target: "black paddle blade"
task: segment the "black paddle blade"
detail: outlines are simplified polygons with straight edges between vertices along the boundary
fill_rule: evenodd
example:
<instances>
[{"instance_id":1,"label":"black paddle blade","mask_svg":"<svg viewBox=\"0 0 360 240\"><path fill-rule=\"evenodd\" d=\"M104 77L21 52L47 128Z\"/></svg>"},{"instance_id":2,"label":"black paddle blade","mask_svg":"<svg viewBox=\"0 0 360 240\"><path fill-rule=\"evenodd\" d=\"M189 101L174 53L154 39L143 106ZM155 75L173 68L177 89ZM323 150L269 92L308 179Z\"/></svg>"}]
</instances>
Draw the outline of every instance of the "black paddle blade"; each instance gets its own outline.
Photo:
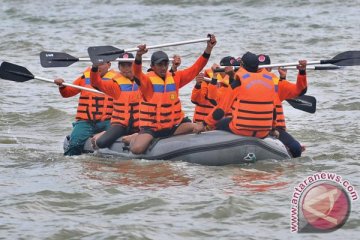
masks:
<instances>
[{"instance_id":1,"label":"black paddle blade","mask_svg":"<svg viewBox=\"0 0 360 240\"><path fill-rule=\"evenodd\" d=\"M119 56L120 54L124 52L124 50L116 48L112 46L97 46L93 47L89 47L88 49L88 53L92 63L97 64L108 62L116 60Z\"/></svg>"},{"instance_id":2,"label":"black paddle blade","mask_svg":"<svg viewBox=\"0 0 360 240\"><path fill-rule=\"evenodd\" d=\"M41 66L45 68L56 67L65 67L69 66L74 63L78 61L79 59L72 56L66 53L58 52L52 52L42 51L40 54L40 60Z\"/></svg>"},{"instance_id":3,"label":"black paddle blade","mask_svg":"<svg viewBox=\"0 0 360 240\"><path fill-rule=\"evenodd\" d=\"M24 67L14 64L7 62L2 62L1 66L0 67L0 78L13 81L20 82L24 82L29 80L34 79L34 75Z\"/></svg>"},{"instance_id":4,"label":"black paddle blade","mask_svg":"<svg viewBox=\"0 0 360 240\"><path fill-rule=\"evenodd\" d=\"M360 51L347 51L337 55L333 58L330 60L320 60L321 64L330 63L330 64L334 64L338 66L355 66L360 65Z\"/></svg>"},{"instance_id":5,"label":"black paddle blade","mask_svg":"<svg viewBox=\"0 0 360 240\"><path fill-rule=\"evenodd\" d=\"M314 70L338 70L343 68L340 66L314 66Z\"/></svg>"},{"instance_id":6,"label":"black paddle blade","mask_svg":"<svg viewBox=\"0 0 360 240\"><path fill-rule=\"evenodd\" d=\"M312 96L304 95L297 98L292 99L288 99L286 100L290 105L296 109L297 109L310 113L315 113L316 111L316 98Z\"/></svg>"}]
</instances>

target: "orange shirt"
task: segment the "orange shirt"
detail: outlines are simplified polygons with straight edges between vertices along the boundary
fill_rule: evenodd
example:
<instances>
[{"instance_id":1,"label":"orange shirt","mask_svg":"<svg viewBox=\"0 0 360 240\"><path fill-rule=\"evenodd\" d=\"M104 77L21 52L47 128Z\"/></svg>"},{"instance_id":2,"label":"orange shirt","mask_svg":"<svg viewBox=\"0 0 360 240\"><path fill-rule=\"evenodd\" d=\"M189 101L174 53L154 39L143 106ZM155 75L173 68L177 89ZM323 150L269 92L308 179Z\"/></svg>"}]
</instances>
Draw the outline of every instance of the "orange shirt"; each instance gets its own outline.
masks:
<instances>
[{"instance_id":1,"label":"orange shirt","mask_svg":"<svg viewBox=\"0 0 360 240\"><path fill-rule=\"evenodd\" d=\"M281 102L287 99L290 99L295 98L299 96L306 90L307 86L307 79L306 75L304 75L298 74L296 84L290 82L286 80L280 80L278 84L279 85L279 89L278 94L279 94L279 98Z\"/></svg>"},{"instance_id":2,"label":"orange shirt","mask_svg":"<svg viewBox=\"0 0 360 240\"><path fill-rule=\"evenodd\" d=\"M121 93L121 90L118 85L114 78L109 81L102 81L102 79L99 73L100 72L95 72L91 71L90 74L91 85L96 88L110 96L115 100L119 98Z\"/></svg>"}]
</instances>

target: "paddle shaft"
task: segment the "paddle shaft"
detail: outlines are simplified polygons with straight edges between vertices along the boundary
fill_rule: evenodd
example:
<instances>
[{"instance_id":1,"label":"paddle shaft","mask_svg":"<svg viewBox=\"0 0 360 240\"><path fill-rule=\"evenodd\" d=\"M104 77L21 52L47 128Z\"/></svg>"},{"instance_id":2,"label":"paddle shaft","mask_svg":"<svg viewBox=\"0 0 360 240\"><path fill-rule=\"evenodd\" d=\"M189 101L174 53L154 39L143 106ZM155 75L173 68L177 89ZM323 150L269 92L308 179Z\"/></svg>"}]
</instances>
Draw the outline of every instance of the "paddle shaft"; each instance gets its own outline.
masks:
<instances>
[{"instance_id":1,"label":"paddle shaft","mask_svg":"<svg viewBox=\"0 0 360 240\"><path fill-rule=\"evenodd\" d=\"M112 61L118 58L121 53L134 51L138 51L138 47L134 48L124 49L119 49L115 47L111 46L95 46L93 47L89 47L88 50L89 55L91 60L94 64L98 64L106 62ZM210 37L206 38L192 40L177 42L162 44L150 46L147 46L147 49L162 48L162 47L175 46L206 41L209 41Z\"/></svg>"},{"instance_id":2,"label":"paddle shaft","mask_svg":"<svg viewBox=\"0 0 360 240\"><path fill-rule=\"evenodd\" d=\"M295 66L299 65L299 62L294 62L290 63L286 63L274 64L264 65L260 65L259 68L267 68L276 67L291 66ZM321 61L308 61L307 64L308 65L322 64Z\"/></svg>"},{"instance_id":3,"label":"paddle shaft","mask_svg":"<svg viewBox=\"0 0 360 240\"><path fill-rule=\"evenodd\" d=\"M307 65L324 64L330 64L342 67L345 66L356 66L360 65L360 51L348 51L337 54L334 58L330 59L324 60L311 61L307 61ZM260 68L266 68L281 67L292 66L296 66L300 63L296 62L291 62L293 63L282 63L276 64L262 65L258 67ZM325 68L321 69L325 71Z\"/></svg>"},{"instance_id":4,"label":"paddle shaft","mask_svg":"<svg viewBox=\"0 0 360 240\"><path fill-rule=\"evenodd\" d=\"M135 61L135 58L118 58L112 61L116 62L126 62ZM89 58L78 58L77 62L91 62L91 59ZM54 59L51 61L68 61L67 59ZM151 59L149 58L144 58L141 60L146 61L151 61ZM169 61L173 61L173 58L169 58ZM70 61L72 60L68 60Z\"/></svg>"},{"instance_id":5,"label":"paddle shaft","mask_svg":"<svg viewBox=\"0 0 360 240\"><path fill-rule=\"evenodd\" d=\"M78 89L87 91L100 94L104 94L104 93L99 91L95 89L88 88L76 85L68 83L63 83L62 85L71 87L76 88ZM50 79L37 76L34 76L34 80L35 79L48 82L54 83L54 80Z\"/></svg>"},{"instance_id":6,"label":"paddle shaft","mask_svg":"<svg viewBox=\"0 0 360 240\"><path fill-rule=\"evenodd\" d=\"M306 66L306 70L337 70L342 68L342 67L331 65L333 66ZM297 70L297 67L295 66L285 66L287 67L283 67L283 69L293 70Z\"/></svg>"},{"instance_id":7,"label":"paddle shaft","mask_svg":"<svg viewBox=\"0 0 360 240\"><path fill-rule=\"evenodd\" d=\"M52 52L42 51L40 54L40 60L41 66L46 68L53 67L66 67L71 65L75 63L76 62L91 62L91 58L82 57L78 58L66 53L60 52ZM116 62L132 62L136 59L134 58L116 58L116 56L113 60L112 58L111 61ZM151 61L151 58L144 58L143 61ZM168 60L173 61L173 57Z\"/></svg>"},{"instance_id":8,"label":"paddle shaft","mask_svg":"<svg viewBox=\"0 0 360 240\"><path fill-rule=\"evenodd\" d=\"M259 65L258 69L259 68L267 68L280 67L295 66L299 65L299 62L294 62L290 63L285 63L273 64L263 65ZM321 61L309 61L308 60L307 65L324 64ZM227 66L223 66L221 67L225 67ZM234 66L237 67L239 66Z\"/></svg>"},{"instance_id":9,"label":"paddle shaft","mask_svg":"<svg viewBox=\"0 0 360 240\"><path fill-rule=\"evenodd\" d=\"M343 67L331 65L332 66L306 66L306 70L338 70L343 68ZM295 66L282 66L283 69L292 70L297 70L297 67ZM215 72L223 72L226 70L223 68L228 66L222 66L221 68L215 69L214 73ZM236 71L240 68L237 66L230 66L235 68L233 69ZM260 68L264 68L262 67L266 65L262 65L258 67ZM266 66L268 66L267 64Z\"/></svg>"},{"instance_id":10,"label":"paddle shaft","mask_svg":"<svg viewBox=\"0 0 360 240\"><path fill-rule=\"evenodd\" d=\"M149 49L153 49L172 46L184 45L194 43L207 41L210 39L208 38L200 38L202 39L197 39L185 41L176 42L163 44L148 46L145 48ZM130 52L139 50L138 49L138 47L134 48L124 49L125 52Z\"/></svg>"},{"instance_id":11,"label":"paddle shaft","mask_svg":"<svg viewBox=\"0 0 360 240\"><path fill-rule=\"evenodd\" d=\"M204 76L204 80L207 82L211 82L213 80L211 78L205 77Z\"/></svg>"},{"instance_id":12,"label":"paddle shaft","mask_svg":"<svg viewBox=\"0 0 360 240\"><path fill-rule=\"evenodd\" d=\"M336 55L336 56L331 59L325 60L311 61L307 61L307 65L322 64L331 64L339 66L355 66L360 65L360 51L347 51ZM298 61L293 63L288 63L276 64L264 65L258 67L260 68L275 67L290 66L294 66L298 65Z\"/></svg>"},{"instance_id":13,"label":"paddle shaft","mask_svg":"<svg viewBox=\"0 0 360 240\"><path fill-rule=\"evenodd\" d=\"M316 109L316 100L315 98L311 96L303 95L304 96L299 96L299 97L294 99L290 99L286 100L290 105L296 109L304 111L310 113L315 113ZM207 77L203 77L206 82L211 82L212 79Z\"/></svg>"}]
</instances>

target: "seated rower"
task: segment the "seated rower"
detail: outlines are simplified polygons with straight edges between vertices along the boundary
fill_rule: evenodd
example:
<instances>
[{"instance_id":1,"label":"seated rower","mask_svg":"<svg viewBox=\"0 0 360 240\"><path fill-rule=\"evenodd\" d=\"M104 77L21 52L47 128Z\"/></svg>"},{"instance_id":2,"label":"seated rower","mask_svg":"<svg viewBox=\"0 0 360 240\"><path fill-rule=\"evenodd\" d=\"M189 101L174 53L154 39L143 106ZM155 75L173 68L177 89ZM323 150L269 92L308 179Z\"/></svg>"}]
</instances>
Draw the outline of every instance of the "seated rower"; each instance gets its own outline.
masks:
<instances>
[{"instance_id":1,"label":"seated rower","mask_svg":"<svg viewBox=\"0 0 360 240\"><path fill-rule=\"evenodd\" d=\"M100 75L97 67L95 65L92 69L90 76L92 86L100 90L110 96L114 99L114 107L111 119L111 126L107 131L99 134L92 138L92 143L94 148L104 148L109 147L119 138L139 131L139 105L141 96L137 85L134 80L134 76L131 68L132 64L132 60L127 62L119 61L118 66L120 72L111 79L107 81L101 81ZM134 58L133 53L124 53L119 56L124 59L130 58Z\"/></svg>"},{"instance_id":2,"label":"seated rower","mask_svg":"<svg viewBox=\"0 0 360 240\"><path fill-rule=\"evenodd\" d=\"M98 133L108 129L110 126L110 121L113 110L113 99L105 94L95 93L63 85L64 79L59 78L54 80L54 81L59 87L60 94L65 98L71 97L80 94L76 117L76 120L73 124L73 129L71 133L68 146L63 155L78 155L82 154L84 145L88 138ZM109 62L98 65L99 82L105 82L112 78L117 74L115 71L109 70L111 63ZM94 89L90 83L90 67L84 71L83 75L77 78L72 84Z\"/></svg>"},{"instance_id":3,"label":"seated rower","mask_svg":"<svg viewBox=\"0 0 360 240\"><path fill-rule=\"evenodd\" d=\"M205 130L208 127L231 132L238 135L262 138L267 137L272 131L274 122L275 108L274 104L276 95L276 88L271 76L258 71L259 61L257 55L247 51L242 57L242 65L236 73L230 88L228 88L226 93L219 103L205 119L204 122L198 124L194 131L198 133ZM226 111L231 111L231 117L224 118Z\"/></svg>"},{"instance_id":4,"label":"seated rower","mask_svg":"<svg viewBox=\"0 0 360 240\"><path fill-rule=\"evenodd\" d=\"M228 56L223 58L220 62L220 66L218 64L214 64L210 69L205 69L204 73L200 73L196 78L196 83L192 91L191 100L195 105L195 109L193 118L193 122L200 122L204 120L204 119L222 97L224 93L226 88L231 84L228 76L234 73L233 68L229 66L235 66L239 65L235 58L230 56ZM214 71L221 66L227 66L224 72L217 73ZM211 78L211 82L205 80L205 77Z\"/></svg>"},{"instance_id":5,"label":"seated rower","mask_svg":"<svg viewBox=\"0 0 360 240\"><path fill-rule=\"evenodd\" d=\"M273 79L277 81L279 86L275 103L276 109L276 129L279 134L279 139L289 150L293 157L300 157L302 153L305 149L292 135L288 133L286 128L285 117L282 102L287 99L295 98L301 96L305 94L307 90L307 81L306 70L307 60L299 60L299 64L297 67L299 71L296 84L290 82L286 79L287 71L286 69L278 68L278 71L280 75L280 78L274 77ZM261 54L257 56L261 65L270 65L271 63L270 57L267 55ZM270 68L264 68L261 70L265 73L269 73L273 70Z\"/></svg>"},{"instance_id":6,"label":"seated rower","mask_svg":"<svg viewBox=\"0 0 360 240\"><path fill-rule=\"evenodd\" d=\"M135 76L135 80L139 86L143 98L140 107L140 133L132 136L130 140L130 149L132 153L137 154L144 153L154 138L190 133L194 130L195 124L189 119L184 116L179 97L179 89L193 80L205 66L207 63L213 48L216 44L216 38L212 34L204 52L192 66L183 70L179 70L172 74L168 72L169 62L168 56L165 52L159 51L152 54L151 59L151 68L154 70L145 74L142 71L142 55L148 51L145 45L139 45L135 60L133 64L133 72Z\"/></svg>"}]
</instances>

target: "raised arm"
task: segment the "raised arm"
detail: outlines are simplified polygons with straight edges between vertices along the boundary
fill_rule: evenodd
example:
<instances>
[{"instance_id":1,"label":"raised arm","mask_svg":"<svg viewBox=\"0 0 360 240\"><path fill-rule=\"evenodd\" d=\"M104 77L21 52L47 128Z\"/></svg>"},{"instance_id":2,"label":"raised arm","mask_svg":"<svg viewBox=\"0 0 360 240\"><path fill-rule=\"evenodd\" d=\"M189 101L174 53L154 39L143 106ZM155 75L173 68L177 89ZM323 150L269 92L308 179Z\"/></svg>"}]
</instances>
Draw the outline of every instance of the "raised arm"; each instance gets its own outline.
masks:
<instances>
[{"instance_id":1,"label":"raised arm","mask_svg":"<svg viewBox=\"0 0 360 240\"><path fill-rule=\"evenodd\" d=\"M178 69L178 68L181 64L181 59L180 55L174 54L173 57L172 65L169 71L173 73L175 73Z\"/></svg>"},{"instance_id":2,"label":"raised arm","mask_svg":"<svg viewBox=\"0 0 360 240\"><path fill-rule=\"evenodd\" d=\"M98 68L93 66L90 73L90 77L91 85L95 88L96 88L110 96L114 99L118 99L120 97L121 91L121 90L118 84L115 80L114 78L111 80L107 81L103 81L101 77L99 71L98 73Z\"/></svg>"},{"instance_id":3,"label":"raised arm","mask_svg":"<svg viewBox=\"0 0 360 240\"><path fill-rule=\"evenodd\" d=\"M207 63L213 48L216 44L217 43L215 35L210 35L210 38L208 42L207 40L207 45L205 50L204 52L197 60L192 66L186 69L179 71L176 72L176 79L178 79L178 88L180 88L184 86L194 79L206 65Z\"/></svg>"},{"instance_id":4,"label":"raised arm","mask_svg":"<svg viewBox=\"0 0 360 240\"><path fill-rule=\"evenodd\" d=\"M146 53L148 50L145 44L137 46L139 49L136 54L135 61L133 62L132 69L134 76L135 81L139 87L140 90L142 95L145 100L151 98L153 91L152 83L151 82L147 75L142 72L142 55Z\"/></svg>"},{"instance_id":5,"label":"raised arm","mask_svg":"<svg viewBox=\"0 0 360 240\"><path fill-rule=\"evenodd\" d=\"M202 99L204 99L206 95L206 86L203 85L207 83L204 82L204 75L203 73L199 73L199 75L194 79L196 79L196 83L192 91L191 99L192 103L197 104L195 105L201 104Z\"/></svg>"},{"instance_id":6,"label":"raised arm","mask_svg":"<svg viewBox=\"0 0 360 240\"><path fill-rule=\"evenodd\" d=\"M290 82L286 80L283 80L279 82L279 97L280 101L282 101L286 99L290 99L295 98L302 95L306 93L307 87L306 66L306 60L300 60L299 63L298 67L299 71L296 84Z\"/></svg>"}]
</instances>

